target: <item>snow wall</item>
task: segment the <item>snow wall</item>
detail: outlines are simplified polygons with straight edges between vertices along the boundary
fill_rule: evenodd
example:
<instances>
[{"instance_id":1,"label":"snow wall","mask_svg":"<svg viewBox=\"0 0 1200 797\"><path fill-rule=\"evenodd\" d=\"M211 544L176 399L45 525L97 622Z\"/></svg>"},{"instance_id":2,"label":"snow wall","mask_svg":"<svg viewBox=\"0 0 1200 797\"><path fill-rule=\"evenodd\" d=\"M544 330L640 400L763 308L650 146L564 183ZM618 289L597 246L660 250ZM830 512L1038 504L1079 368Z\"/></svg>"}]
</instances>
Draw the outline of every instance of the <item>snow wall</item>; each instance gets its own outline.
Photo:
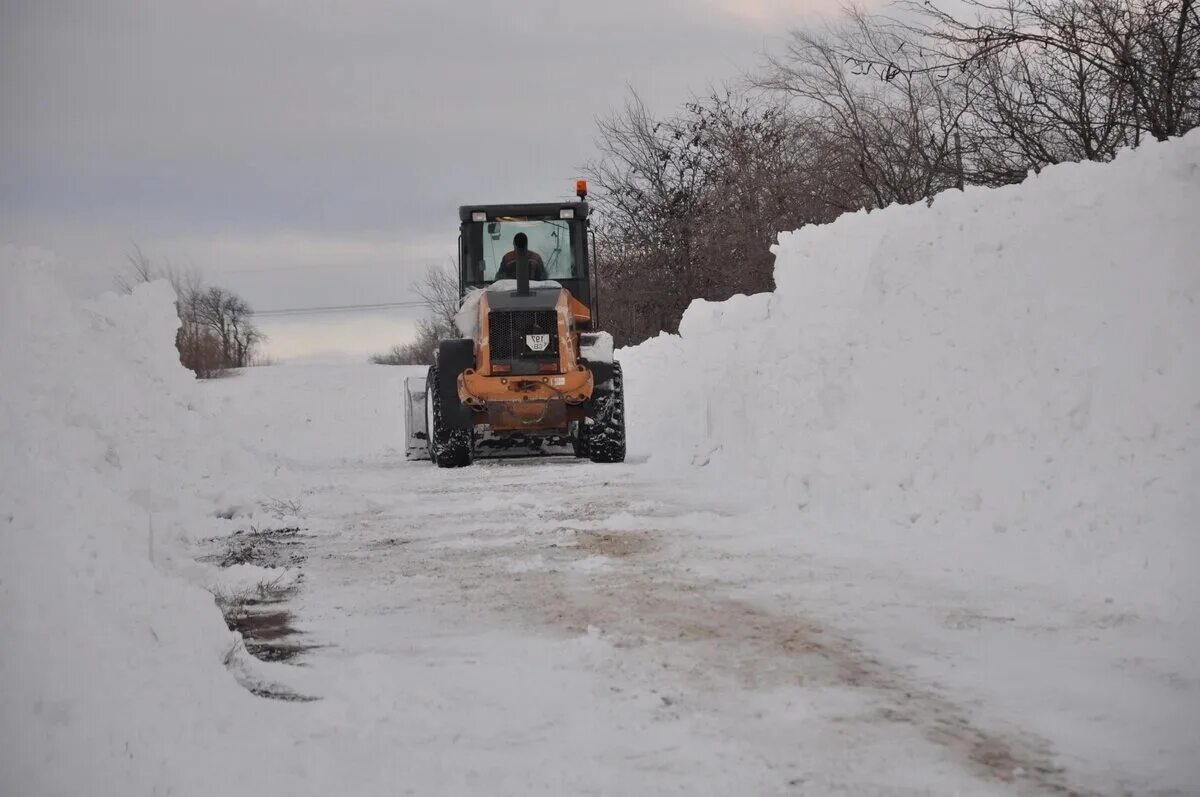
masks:
<instances>
[{"instance_id":1,"label":"snow wall","mask_svg":"<svg viewBox=\"0 0 1200 797\"><path fill-rule=\"evenodd\" d=\"M690 305L676 335L665 334L618 354L626 372L631 448L662 468L701 467L758 488L764 502L789 513L798 532L844 538L844 542L979 566L982 573L1043 569L1049 581L1077 579L1080 591L1126 591L1140 599L1187 600L1200 534L1200 139L1200 130L1180 139L1124 152L1112 164L1070 164L1050 168L1014 187L944 192L933 203L845 215L832 224L782 234L774 247L776 292Z\"/></svg>"},{"instance_id":2,"label":"snow wall","mask_svg":"<svg viewBox=\"0 0 1200 797\"><path fill-rule=\"evenodd\" d=\"M42 254L0 249L0 563L0 795L163 794L183 783L195 794L227 793L255 771L236 758L244 744L246 720L272 710L238 684L224 663L240 661L241 638L227 629L187 540L230 533L255 519L222 520L267 492L267 479L249 486L244 480L265 469L252 453L220 434L220 420L204 408L193 376L181 367L172 342L178 325L172 288L164 282L141 286L130 296L107 295L91 302L69 299L55 274L56 264ZM280 783L269 768L258 778Z\"/></svg>"}]
</instances>

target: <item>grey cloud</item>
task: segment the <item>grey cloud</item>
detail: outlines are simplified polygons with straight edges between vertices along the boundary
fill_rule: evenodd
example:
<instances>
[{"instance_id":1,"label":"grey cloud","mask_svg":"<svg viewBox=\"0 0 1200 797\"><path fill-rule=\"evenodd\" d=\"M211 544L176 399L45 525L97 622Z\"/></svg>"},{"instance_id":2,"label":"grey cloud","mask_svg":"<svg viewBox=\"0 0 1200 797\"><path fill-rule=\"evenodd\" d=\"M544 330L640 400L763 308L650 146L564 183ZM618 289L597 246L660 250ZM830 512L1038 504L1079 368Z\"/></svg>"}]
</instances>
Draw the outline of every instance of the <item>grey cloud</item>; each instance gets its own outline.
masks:
<instances>
[{"instance_id":1,"label":"grey cloud","mask_svg":"<svg viewBox=\"0 0 1200 797\"><path fill-rule=\"evenodd\" d=\"M106 202L115 210L143 204L153 212L169 208L201 224L292 224L343 229L427 226L460 201L539 195L566 182L591 149L594 117L620 101L627 82L668 103L681 99L686 87L731 74L754 56L758 35L739 23L702 15L703 6L675 7L660 3L369 3L349 4L195 3L95 4L28 4L6 14L2 45L5 155L6 203L25 201L48 212L70 212Z\"/></svg>"},{"instance_id":2,"label":"grey cloud","mask_svg":"<svg viewBox=\"0 0 1200 797\"><path fill-rule=\"evenodd\" d=\"M320 296L339 302L398 290L400 300L421 264L413 251L453 251L458 203L534 199L569 196L577 168L593 151L594 119L622 103L628 84L663 111L754 64L766 38L783 30L753 19L791 6L771 0L742 15L733 0L570 2L399 2L311 3L220 0L216 2L15 2L0 0L0 234L8 241L60 249L60 254L110 271L119 263L131 237L157 252L225 274L259 307L299 304ZM352 248L330 258L327 269L287 270L295 252L271 246L282 234L300 231L328 253L356 237L386 239L395 259L364 255ZM280 274L237 273L217 239L252 241L258 265L279 268Z\"/></svg>"}]
</instances>

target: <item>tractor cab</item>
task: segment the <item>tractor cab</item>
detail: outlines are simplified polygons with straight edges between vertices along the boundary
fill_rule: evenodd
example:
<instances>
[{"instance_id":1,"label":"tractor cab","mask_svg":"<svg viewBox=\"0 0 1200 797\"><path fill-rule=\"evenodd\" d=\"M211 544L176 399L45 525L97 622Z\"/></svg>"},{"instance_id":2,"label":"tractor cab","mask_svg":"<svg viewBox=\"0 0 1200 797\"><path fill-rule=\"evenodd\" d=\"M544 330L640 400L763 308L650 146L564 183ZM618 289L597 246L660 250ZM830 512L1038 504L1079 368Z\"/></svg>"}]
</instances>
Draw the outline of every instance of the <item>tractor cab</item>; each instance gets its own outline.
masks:
<instances>
[{"instance_id":1,"label":"tractor cab","mask_svg":"<svg viewBox=\"0 0 1200 797\"><path fill-rule=\"evenodd\" d=\"M501 268L505 255L514 250L514 240L520 232L526 236L529 253L544 266L546 279L556 282L570 293L571 297L587 308L593 320L584 324L586 329L594 325L597 311L591 279L589 252L588 204L583 200L576 202L500 205L469 205L460 207L459 279L460 299L476 288L488 288L501 277Z\"/></svg>"}]
</instances>

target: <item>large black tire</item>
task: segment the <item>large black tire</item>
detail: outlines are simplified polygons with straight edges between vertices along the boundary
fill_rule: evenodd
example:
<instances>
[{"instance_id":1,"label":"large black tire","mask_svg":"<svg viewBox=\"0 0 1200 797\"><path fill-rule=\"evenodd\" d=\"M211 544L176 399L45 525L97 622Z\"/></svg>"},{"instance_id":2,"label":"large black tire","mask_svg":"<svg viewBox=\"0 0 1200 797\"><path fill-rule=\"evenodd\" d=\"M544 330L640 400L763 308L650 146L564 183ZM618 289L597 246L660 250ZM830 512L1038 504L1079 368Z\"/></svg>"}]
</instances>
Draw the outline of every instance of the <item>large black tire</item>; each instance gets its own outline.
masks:
<instances>
[{"instance_id":1,"label":"large black tire","mask_svg":"<svg viewBox=\"0 0 1200 797\"><path fill-rule=\"evenodd\" d=\"M586 457L596 463L615 463L624 462L626 454L625 414L623 390L623 376L620 364L615 361L612 365L611 387L598 386L587 406L587 419L579 425L574 444L576 457Z\"/></svg>"},{"instance_id":2,"label":"large black tire","mask_svg":"<svg viewBox=\"0 0 1200 797\"><path fill-rule=\"evenodd\" d=\"M447 401L439 379L439 365L434 365L429 369L426 386L427 394L428 451L431 460L440 468L464 467L472 464L472 428L453 428L448 422Z\"/></svg>"}]
</instances>

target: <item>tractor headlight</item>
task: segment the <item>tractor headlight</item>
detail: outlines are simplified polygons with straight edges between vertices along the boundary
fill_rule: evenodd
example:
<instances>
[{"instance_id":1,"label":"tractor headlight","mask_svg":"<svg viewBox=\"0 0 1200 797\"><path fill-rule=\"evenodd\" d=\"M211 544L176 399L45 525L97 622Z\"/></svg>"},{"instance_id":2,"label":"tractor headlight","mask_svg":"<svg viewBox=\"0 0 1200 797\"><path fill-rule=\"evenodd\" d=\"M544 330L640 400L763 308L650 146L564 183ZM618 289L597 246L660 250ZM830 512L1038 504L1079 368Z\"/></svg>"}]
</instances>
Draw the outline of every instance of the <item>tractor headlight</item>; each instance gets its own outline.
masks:
<instances>
[{"instance_id":1,"label":"tractor headlight","mask_svg":"<svg viewBox=\"0 0 1200 797\"><path fill-rule=\"evenodd\" d=\"M573 219L575 216L575 212L574 208L560 208L560 219Z\"/></svg>"},{"instance_id":2,"label":"tractor headlight","mask_svg":"<svg viewBox=\"0 0 1200 797\"><path fill-rule=\"evenodd\" d=\"M471 216L472 222L484 222L487 220L487 216L485 212L479 211L474 211Z\"/></svg>"}]
</instances>

